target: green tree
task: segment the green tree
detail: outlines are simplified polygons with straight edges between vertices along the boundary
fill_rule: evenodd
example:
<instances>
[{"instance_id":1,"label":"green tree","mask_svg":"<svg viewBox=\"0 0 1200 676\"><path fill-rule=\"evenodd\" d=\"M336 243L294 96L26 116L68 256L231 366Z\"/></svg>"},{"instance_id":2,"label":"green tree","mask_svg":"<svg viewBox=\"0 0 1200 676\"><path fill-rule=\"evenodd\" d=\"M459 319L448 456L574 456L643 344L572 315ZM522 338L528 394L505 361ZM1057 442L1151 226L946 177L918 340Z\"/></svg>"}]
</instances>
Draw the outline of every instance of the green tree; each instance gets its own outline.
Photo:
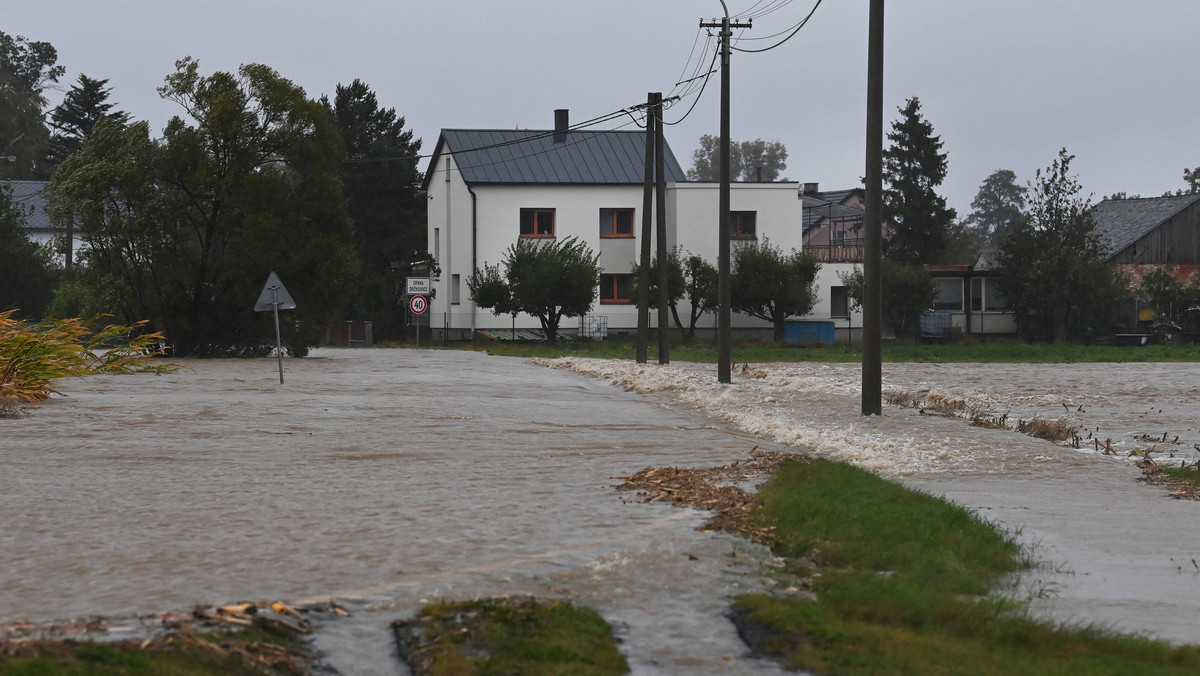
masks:
<instances>
[{"instance_id":1,"label":"green tree","mask_svg":"<svg viewBox=\"0 0 1200 676\"><path fill-rule=\"evenodd\" d=\"M1017 183L1015 172L1005 169L997 169L985 179L971 205L972 211L967 220L969 226L974 229L976 239L980 244L993 245L1001 241L1009 227L1023 219L1028 188Z\"/></svg>"},{"instance_id":2,"label":"green tree","mask_svg":"<svg viewBox=\"0 0 1200 676\"><path fill-rule=\"evenodd\" d=\"M129 115L122 111L114 111L115 104L108 101L112 89L107 87L108 80L96 80L80 73L75 85L67 92L62 103L52 110L50 116L50 125L54 132L50 140L49 162L55 166L79 150L99 119L108 117L122 124L129 121Z\"/></svg>"},{"instance_id":3,"label":"green tree","mask_svg":"<svg viewBox=\"0 0 1200 676\"><path fill-rule=\"evenodd\" d=\"M1081 196L1081 186L1070 172L1070 162L1075 158L1063 148L1049 168L1038 171L1030 192L1028 218L1011 227L1002 241L996 260L1005 273L999 280L1000 287L1020 319L1027 321L1039 318L1048 322L1055 342L1065 341L1069 335L1106 320L1124 292L1122 281L1107 262L1107 249L1097 233L1092 218L1090 197Z\"/></svg>"},{"instance_id":4,"label":"green tree","mask_svg":"<svg viewBox=\"0 0 1200 676\"><path fill-rule=\"evenodd\" d=\"M900 110L901 118L893 122L888 138L891 144L884 152L884 179L883 206L885 222L890 224L891 235L884 243L886 257L913 264L940 263L951 241L951 231L957 214L936 191L947 175L947 156L943 151L941 138L933 134L933 126L922 117L919 98L912 96Z\"/></svg>"},{"instance_id":5,"label":"green tree","mask_svg":"<svg viewBox=\"0 0 1200 676\"><path fill-rule=\"evenodd\" d=\"M50 259L49 252L29 239L25 230L25 215L19 206L13 202L11 190L7 185L0 185L0 271L0 311L19 309L23 317L31 319L40 319L51 301L57 273Z\"/></svg>"},{"instance_id":6,"label":"green tree","mask_svg":"<svg viewBox=\"0 0 1200 676\"><path fill-rule=\"evenodd\" d=\"M1174 320L1193 303L1197 296L1197 289L1194 285L1190 286L1163 267L1158 267L1143 275L1141 279L1141 290L1145 297L1156 307L1157 311L1167 319Z\"/></svg>"},{"instance_id":7,"label":"green tree","mask_svg":"<svg viewBox=\"0 0 1200 676\"><path fill-rule=\"evenodd\" d=\"M732 252L731 271L731 310L772 322L775 342L782 342L784 337L785 319L790 316L802 316L810 313L815 304L817 295L815 279L821 266L815 256L793 249L788 255L764 238L739 244Z\"/></svg>"},{"instance_id":8,"label":"green tree","mask_svg":"<svg viewBox=\"0 0 1200 676\"><path fill-rule=\"evenodd\" d=\"M883 259L882 273L881 320L891 329L898 340L903 341L910 335L920 316L931 307L936 297L937 291L931 276L922 266L913 265L890 259ZM865 281L862 269L856 266L850 273L839 273L842 282L847 288L847 294L852 302L852 307L862 307Z\"/></svg>"},{"instance_id":9,"label":"green tree","mask_svg":"<svg viewBox=\"0 0 1200 676\"><path fill-rule=\"evenodd\" d=\"M505 252L503 284L497 266L484 266L483 270L476 270L468 281L468 288L476 305L499 314L527 313L538 318L548 343L556 342L561 318L586 315L596 299L600 273L598 258L583 242L574 237L563 239L545 243L529 238L521 238Z\"/></svg>"},{"instance_id":10,"label":"green tree","mask_svg":"<svg viewBox=\"0 0 1200 676\"><path fill-rule=\"evenodd\" d=\"M682 247L677 246L668 252L668 304L674 321L682 336L687 340L694 338L697 322L706 313L715 312L717 304L717 290L718 274L716 268L697 255L688 254L685 259ZM657 260L652 260L650 271L649 307L656 310L658 303L658 269ZM679 313L679 300L687 299L690 306L688 324L684 325ZM633 293L637 297L640 266L635 263L632 270L634 281Z\"/></svg>"},{"instance_id":11,"label":"green tree","mask_svg":"<svg viewBox=\"0 0 1200 676\"><path fill-rule=\"evenodd\" d=\"M105 117L99 120L81 149L59 167L50 186L49 202L57 218L75 218L88 245L80 277L112 311L130 320L145 318L168 338L176 355L262 354L274 344L274 325L267 315L253 312L253 303L270 271L277 272L299 305L284 326L286 343L293 354L302 355L320 340L329 322L341 313L357 269L350 224L340 186L341 143L321 104L306 98L303 90L262 64L243 65L236 75L222 72L201 77L196 60L184 58L158 91L163 98L180 104L190 120L171 118L160 141L151 141L145 122L126 125Z\"/></svg>"},{"instance_id":12,"label":"green tree","mask_svg":"<svg viewBox=\"0 0 1200 676\"><path fill-rule=\"evenodd\" d=\"M426 201L419 191L422 176L418 169L421 141L413 138L413 132L404 128L405 118L397 115L394 108L381 108L374 92L357 78L349 86L337 85L333 101L326 97L321 99L345 145L346 157L342 172L342 183L349 213L354 223L355 245L361 264L348 313L349 318L375 320L376 336L399 336L405 316L400 269L427 258L425 223Z\"/></svg>"},{"instance_id":13,"label":"green tree","mask_svg":"<svg viewBox=\"0 0 1200 676\"><path fill-rule=\"evenodd\" d=\"M43 92L64 74L65 68L57 65L57 51L50 43L42 41L32 42L21 36L12 36L0 31L0 157L15 157L12 161L0 161L0 178L41 179L48 177L52 168L47 161L49 132L44 122L44 113L47 102Z\"/></svg>"},{"instance_id":14,"label":"green tree","mask_svg":"<svg viewBox=\"0 0 1200 676\"><path fill-rule=\"evenodd\" d=\"M753 141L738 142L730 140L730 171L731 181L775 181L786 167L787 151L785 145L780 142L767 142L760 138ZM704 135L700 138L699 147L693 153L693 167L687 171L688 180L696 181L718 181L720 177L720 138L712 135Z\"/></svg>"}]
</instances>

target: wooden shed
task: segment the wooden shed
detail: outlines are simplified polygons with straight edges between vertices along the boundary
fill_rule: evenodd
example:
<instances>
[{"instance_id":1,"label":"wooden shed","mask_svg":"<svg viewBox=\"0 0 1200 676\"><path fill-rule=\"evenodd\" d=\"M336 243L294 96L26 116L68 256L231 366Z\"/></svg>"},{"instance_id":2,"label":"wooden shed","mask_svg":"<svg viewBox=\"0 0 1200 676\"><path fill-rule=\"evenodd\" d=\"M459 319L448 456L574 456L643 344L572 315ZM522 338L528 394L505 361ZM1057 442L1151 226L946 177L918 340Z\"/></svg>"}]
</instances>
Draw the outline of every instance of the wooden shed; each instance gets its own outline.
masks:
<instances>
[{"instance_id":1,"label":"wooden shed","mask_svg":"<svg viewBox=\"0 0 1200 676\"><path fill-rule=\"evenodd\" d=\"M1108 244L1110 253L1109 262L1120 266L1137 265L1200 265L1200 194L1116 200L1104 200L1094 207L1093 216L1097 231Z\"/></svg>"}]
</instances>

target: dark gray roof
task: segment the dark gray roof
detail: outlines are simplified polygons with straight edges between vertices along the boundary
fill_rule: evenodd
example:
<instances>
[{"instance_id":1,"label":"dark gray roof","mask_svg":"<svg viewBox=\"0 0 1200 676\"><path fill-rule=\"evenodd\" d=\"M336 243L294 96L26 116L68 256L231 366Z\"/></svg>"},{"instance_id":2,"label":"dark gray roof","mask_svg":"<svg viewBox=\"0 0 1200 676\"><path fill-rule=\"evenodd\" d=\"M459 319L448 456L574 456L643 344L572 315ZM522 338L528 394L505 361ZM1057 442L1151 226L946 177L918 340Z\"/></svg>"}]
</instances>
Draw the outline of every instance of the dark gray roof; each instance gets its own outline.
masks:
<instances>
[{"instance_id":1,"label":"dark gray roof","mask_svg":"<svg viewBox=\"0 0 1200 676\"><path fill-rule=\"evenodd\" d=\"M801 199L804 207L802 217L803 231L806 232L826 218L849 218L862 217L864 212L860 207L842 204L857 192L854 188L847 190L831 191L801 194Z\"/></svg>"},{"instance_id":2,"label":"dark gray roof","mask_svg":"<svg viewBox=\"0 0 1200 676\"><path fill-rule=\"evenodd\" d=\"M42 195L42 190L50 183L46 181L35 181L14 180L0 182L11 189L13 203L25 217L25 227L32 230L46 230L51 228L51 220L45 209L45 201Z\"/></svg>"},{"instance_id":3,"label":"dark gray roof","mask_svg":"<svg viewBox=\"0 0 1200 676\"><path fill-rule=\"evenodd\" d=\"M645 135L643 131L605 131L573 130L563 133L560 143L555 141L555 132L551 130L477 130L443 129L433 154L433 163L444 153L451 153L466 184L642 184L644 180ZM686 181L686 175L665 143L665 177L667 182ZM426 188L440 168L432 164L424 179Z\"/></svg>"},{"instance_id":4,"label":"dark gray roof","mask_svg":"<svg viewBox=\"0 0 1200 676\"><path fill-rule=\"evenodd\" d=\"M1200 193L1191 195L1151 198L1141 198L1118 200L1105 200L1094 206L1092 213L1096 233L1100 235L1107 245L1110 256L1116 255L1177 214L1200 200Z\"/></svg>"}]
</instances>

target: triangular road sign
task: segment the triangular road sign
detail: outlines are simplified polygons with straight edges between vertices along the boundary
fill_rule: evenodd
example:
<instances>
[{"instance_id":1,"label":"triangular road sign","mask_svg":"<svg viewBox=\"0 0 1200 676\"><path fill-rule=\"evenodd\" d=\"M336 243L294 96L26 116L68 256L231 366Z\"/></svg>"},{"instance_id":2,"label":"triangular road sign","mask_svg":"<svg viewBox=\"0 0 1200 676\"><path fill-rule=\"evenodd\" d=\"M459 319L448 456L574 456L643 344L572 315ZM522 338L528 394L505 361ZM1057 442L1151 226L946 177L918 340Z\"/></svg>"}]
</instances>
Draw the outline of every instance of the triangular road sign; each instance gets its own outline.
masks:
<instances>
[{"instance_id":1,"label":"triangular road sign","mask_svg":"<svg viewBox=\"0 0 1200 676\"><path fill-rule=\"evenodd\" d=\"M296 309L296 304L278 277L275 272L271 272L254 307L254 311L272 311L276 306L281 310Z\"/></svg>"}]
</instances>

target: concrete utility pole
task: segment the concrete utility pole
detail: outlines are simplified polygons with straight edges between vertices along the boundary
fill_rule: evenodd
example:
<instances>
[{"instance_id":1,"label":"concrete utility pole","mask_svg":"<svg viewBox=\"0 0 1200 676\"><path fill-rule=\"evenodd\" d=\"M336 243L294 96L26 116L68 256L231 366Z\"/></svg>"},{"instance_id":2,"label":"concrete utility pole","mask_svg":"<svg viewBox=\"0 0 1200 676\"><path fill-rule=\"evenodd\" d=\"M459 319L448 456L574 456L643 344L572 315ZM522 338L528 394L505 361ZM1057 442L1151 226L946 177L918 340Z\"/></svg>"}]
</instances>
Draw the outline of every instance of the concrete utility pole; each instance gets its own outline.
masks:
<instances>
[{"instance_id":1,"label":"concrete utility pole","mask_svg":"<svg viewBox=\"0 0 1200 676\"><path fill-rule=\"evenodd\" d=\"M647 104L643 203L641 225L638 290L638 320L636 354L636 362L645 364L648 360L649 300L652 218L654 192L655 148L655 126L653 113L656 105L661 105L662 95L658 93L648 93Z\"/></svg>"},{"instance_id":2,"label":"concrete utility pole","mask_svg":"<svg viewBox=\"0 0 1200 676\"><path fill-rule=\"evenodd\" d=\"M656 97L653 113L655 130L656 220L656 255L658 267L657 281L658 287L658 317L657 321L659 342L658 361L660 365L670 363L669 331L668 281L669 277L666 217L665 147L662 97L660 92Z\"/></svg>"},{"instance_id":3,"label":"concrete utility pole","mask_svg":"<svg viewBox=\"0 0 1200 676\"><path fill-rule=\"evenodd\" d=\"M861 391L862 415L882 415L881 323L882 289L882 177L883 131L884 6L884 0L870 0L867 88L865 190L864 201L864 274L862 382Z\"/></svg>"},{"instance_id":4,"label":"concrete utility pole","mask_svg":"<svg viewBox=\"0 0 1200 676\"><path fill-rule=\"evenodd\" d=\"M731 23L725 0L721 0L725 15L720 22L700 23L702 28L720 28L721 60L721 86L720 157L718 280L718 382L731 383L731 320L730 241L730 77L731 28L750 28L751 24Z\"/></svg>"}]
</instances>

